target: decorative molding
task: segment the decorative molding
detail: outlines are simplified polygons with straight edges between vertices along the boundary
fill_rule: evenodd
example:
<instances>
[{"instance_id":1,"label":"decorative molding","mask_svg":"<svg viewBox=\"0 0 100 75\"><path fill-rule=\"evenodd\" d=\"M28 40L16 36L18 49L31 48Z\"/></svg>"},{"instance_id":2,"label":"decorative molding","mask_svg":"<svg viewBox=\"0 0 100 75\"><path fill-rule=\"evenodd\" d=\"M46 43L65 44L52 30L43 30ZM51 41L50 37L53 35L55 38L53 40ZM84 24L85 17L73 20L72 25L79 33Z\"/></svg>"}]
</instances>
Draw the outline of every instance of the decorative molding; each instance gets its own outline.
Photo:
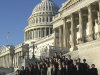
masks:
<instances>
[{"instance_id":1,"label":"decorative molding","mask_svg":"<svg viewBox=\"0 0 100 75\"><path fill-rule=\"evenodd\" d=\"M68 0L68 1L62 4L62 8L58 11L62 11L71 7L84 0Z\"/></svg>"}]
</instances>

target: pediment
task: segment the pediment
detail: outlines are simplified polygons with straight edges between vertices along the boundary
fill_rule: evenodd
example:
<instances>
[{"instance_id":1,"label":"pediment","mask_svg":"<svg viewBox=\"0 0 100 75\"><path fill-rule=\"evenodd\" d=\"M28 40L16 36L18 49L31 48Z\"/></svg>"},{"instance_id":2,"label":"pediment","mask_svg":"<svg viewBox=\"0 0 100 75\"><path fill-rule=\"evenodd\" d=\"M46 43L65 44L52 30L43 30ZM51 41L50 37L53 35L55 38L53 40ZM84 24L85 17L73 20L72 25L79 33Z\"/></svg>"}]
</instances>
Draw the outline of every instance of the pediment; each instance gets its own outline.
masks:
<instances>
[{"instance_id":1,"label":"pediment","mask_svg":"<svg viewBox=\"0 0 100 75\"><path fill-rule=\"evenodd\" d=\"M2 53L3 52L7 51L7 47L5 46L4 45L1 49Z\"/></svg>"},{"instance_id":2,"label":"pediment","mask_svg":"<svg viewBox=\"0 0 100 75\"><path fill-rule=\"evenodd\" d=\"M63 3L62 7L63 5L63 8L67 8L80 1L81 0L68 0L64 3Z\"/></svg>"}]
</instances>

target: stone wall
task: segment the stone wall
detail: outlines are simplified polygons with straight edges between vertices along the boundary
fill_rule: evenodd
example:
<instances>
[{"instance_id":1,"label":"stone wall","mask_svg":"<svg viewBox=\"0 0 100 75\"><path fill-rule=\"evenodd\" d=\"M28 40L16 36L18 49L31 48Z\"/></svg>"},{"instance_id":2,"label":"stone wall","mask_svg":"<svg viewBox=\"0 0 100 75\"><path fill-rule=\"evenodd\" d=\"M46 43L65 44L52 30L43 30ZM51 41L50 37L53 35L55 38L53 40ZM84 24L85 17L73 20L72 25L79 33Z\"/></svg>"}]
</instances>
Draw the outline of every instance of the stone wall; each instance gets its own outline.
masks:
<instances>
[{"instance_id":1,"label":"stone wall","mask_svg":"<svg viewBox=\"0 0 100 75\"><path fill-rule=\"evenodd\" d=\"M79 55L79 56L81 59L85 59L83 58L87 59L87 63L89 63L89 65L94 64L96 64L94 65L98 68L99 72L100 75L100 40L97 40L93 41L79 45L78 46L79 51L78 49Z\"/></svg>"},{"instance_id":2,"label":"stone wall","mask_svg":"<svg viewBox=\"0 0 100 75\"><path fill-rule=\"evenodd\" d=\"M1 74L4 75L8 73L10 73L14 71L14 68L0 68L0 74L1 75Z\"/></svg>"}]
</instances>

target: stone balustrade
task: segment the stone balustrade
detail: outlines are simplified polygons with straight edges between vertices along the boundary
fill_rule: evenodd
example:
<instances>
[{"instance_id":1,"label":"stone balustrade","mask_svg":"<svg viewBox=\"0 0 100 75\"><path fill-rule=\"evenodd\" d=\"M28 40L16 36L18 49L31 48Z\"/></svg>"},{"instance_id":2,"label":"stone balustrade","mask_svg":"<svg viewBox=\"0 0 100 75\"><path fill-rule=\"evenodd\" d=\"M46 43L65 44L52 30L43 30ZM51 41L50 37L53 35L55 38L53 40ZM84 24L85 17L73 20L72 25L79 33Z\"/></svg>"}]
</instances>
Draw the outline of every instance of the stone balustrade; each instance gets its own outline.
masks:
<instances>
[{"instance_id":1,"label":"stone balustrade","mask_svg":"<svg viewBox=\"0 0 100 75\"><path fill-rule=\"evenodd\" d=\"M20 43L22 44L18 44L16 47L15 45L15 49L16 49L24 45L24 43Z\"/></svg>"},{"instance_id":2,"label":"stone balustrade","mask_svg":"<svg viewBox=\"0 0 100 75\"><path fill-rule=\"evenodd\" d=\"M61 15L59 14L58 14L54 16L53 19L54 20L58 19L58 17L59 19Z\"/></svg>"}]
</instances>

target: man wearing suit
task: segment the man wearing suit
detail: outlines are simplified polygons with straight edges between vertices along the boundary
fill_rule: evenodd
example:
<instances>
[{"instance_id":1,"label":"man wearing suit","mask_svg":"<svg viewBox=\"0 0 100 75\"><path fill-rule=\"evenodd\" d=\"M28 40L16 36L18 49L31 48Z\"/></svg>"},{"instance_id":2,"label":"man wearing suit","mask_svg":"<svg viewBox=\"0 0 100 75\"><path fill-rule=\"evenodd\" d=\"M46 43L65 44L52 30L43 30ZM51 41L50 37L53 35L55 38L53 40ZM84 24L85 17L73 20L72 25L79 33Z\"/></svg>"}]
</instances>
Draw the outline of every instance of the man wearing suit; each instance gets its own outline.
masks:
<instances>
[{"instance_id":1,"label":"man wearing suit","mask_svg":"<svg viewBox=\"0 0 100 75\"><path fill-rule=\"evenodd\" d=\"M50 63L50 67L48 67L47 71L47 75L52 75L52 67L53 67L52 63Z\"/></svg>"},{"instance_id":2,"label":"man wearing suit","mask_svg":"<svg viewBox=\"0 0 100 75\"><path fill-rule=\"evenodd\" d=\"M37 75L41 75L41 69L40 64L38 64L37 73Z\"/></svg>"},{"instance_id":3,"label":"man wearing suit","mask_svg":"<svg viewBox=\"0 0 100 75\"><path fill-rule=\"evenodd\" d=\"M90 75L98 75L97 67L96 69L94 64L91 65L92 68L90 70Z\"/></svg>"},{"instance_id":4,"label":"man wearing suit","mask_svg":"<svg viewBox=\"0 0 100 75\"><path fill-rule=\"evenodd\" d=\"M72 60L70 55L67 56L68 60L68 63L69 69L70 67L73 63L73 60Z\"/></svg>"},{"instance_id":5,"label":"man wearing suit","mask_svg":"<svg viewBox=\"0 0 100 75\"><path fill-rule=\"evenodd\" d=\"M78 65L77 63L75 73L74 75L82 75L81 71L79 67L79 63Z\"/></svg>"}]
</instances>

